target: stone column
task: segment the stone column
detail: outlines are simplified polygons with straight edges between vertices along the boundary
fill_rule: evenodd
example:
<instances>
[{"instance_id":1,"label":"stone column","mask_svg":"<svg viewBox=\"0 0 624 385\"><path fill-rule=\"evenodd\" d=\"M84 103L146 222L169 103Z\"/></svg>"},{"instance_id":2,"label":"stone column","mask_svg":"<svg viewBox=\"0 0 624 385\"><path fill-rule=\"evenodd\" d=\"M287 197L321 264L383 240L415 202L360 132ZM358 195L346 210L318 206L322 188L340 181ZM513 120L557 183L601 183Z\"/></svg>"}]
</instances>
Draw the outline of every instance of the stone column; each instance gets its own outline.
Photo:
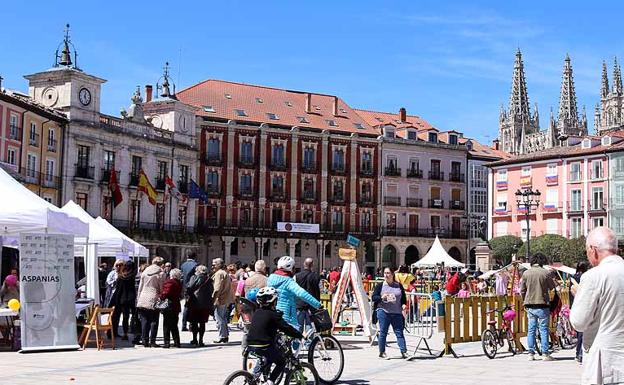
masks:
<instances>
[{"instance_id":1,"label":"stone column","mask_svg":"<svg viewBox=\"0 0 624 385\"><path fill-rule=\"evenodd\" d=\"M287 240L289 247L289 256L291 256L294 260L295 258L295 254L296 254L295 250L297 243L301 240L297 239L289 238Z\"/></svg>"},{"instance_id":2,"label":"stone column","mask_svg":"<svg viewBox=\"0 0 624 385\"><path fill-rule=\"evenodd\" d=\"M375 250L375 271L379 268L381 268L382 262L382 245L381 241L374 241L373 243Z\"/></svg>"},{"instance_id":3,"label":"stone column","mask_svg":"<svg viewBox=\"0 0 624 385\"><path fill-rule=\"evenodd\" d=\"M298 195L298 184L299 186L298 169L299 162L298 157L298 127L293 127L291 131L292 132L291 139L291 156L290 167L291 171L290 190L291 191L290 198L290 221L296 222L296 218Z\"/></svg>"},{"instance_id":4,"label":"stone column","mask_svg":"<svg viewBox=\"0 0 624 385\"><path fill-rule=\"evenodd\" d=\"M231 262L231 258L230 251L231 244L235 239L235 237L229 236L222 236L223 245L224 249L224 260L226 265L230 263Z\"/></svg>"},{"instance_id":5,"label":"stone column","mask_svg":"<svg viewBox=\"0 0 624 385\"><path fill-rule=\"evenodd\" d=\"M258 237L254 237L255 247L255 259L258 260L262 259L262 251L264 242L262 241L265 239Z\"/></svg>"},{"instance_id":6,"label":"stone column","mask_svg":"<svg viewBox=\"0 0 624 385\"><path fill-rule=\"evenodd\" d=\"M318 240L317 241L317 253L318 259L319 273L324 267L325 269L324 262L324 257L325 241L321 239L320 239Z\"/></svg>"}]
</instances>

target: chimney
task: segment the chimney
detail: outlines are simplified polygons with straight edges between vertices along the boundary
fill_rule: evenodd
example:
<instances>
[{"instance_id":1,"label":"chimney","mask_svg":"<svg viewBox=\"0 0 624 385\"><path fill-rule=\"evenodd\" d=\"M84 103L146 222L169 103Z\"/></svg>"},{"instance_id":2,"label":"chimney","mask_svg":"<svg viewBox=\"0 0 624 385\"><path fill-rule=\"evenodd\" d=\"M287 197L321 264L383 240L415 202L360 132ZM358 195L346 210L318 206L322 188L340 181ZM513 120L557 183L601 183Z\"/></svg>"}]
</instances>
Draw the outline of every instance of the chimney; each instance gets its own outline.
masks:
<instances>
[{"instance_id":1,"label":"chimney","mask_svg":"<svg viewBox=\"0 0 624 385\"><path fill-rule=\"evenodd\" d=\"M401 122L405 122L407 121L406 116L406 109L403 107L401 107L399 111L399 119Z\"/></svg>"},{"instance_id":2,"label":"chimney","mask_svg":"<svg viewBox=\"0 0 624 385\"><path fill-rule=\"evenodd\" d=\"M306 113L310 113L312 112L312 108L311 95L310 93L306 93L305 96L305 111Z\"/></svg>"},{"instance_id":3,"label":"chimney","mask_svg":"<svg viewBox=\"0 0 624 385\"><path fill-rule=\"evenodd\" d=\"M146 99L146 103L150 102L152 101L152 97L153 89L152 85L146 85L145 88Z\"/></svg>"},{"instance_id":4,"label":"chimney","mask_svg":"<svg viewBox=\"0 0 624 385\"><path fill-rule=\"evenodd\" d=\"M333 105L333 114L334 116L338 116L338 100L337 96L334 96Z\"/></svg>"},{"instance_id":5,"label":"chimney","mask_svg":"<svg viewBox=\"0 0 624 385\"><path fill-rule=\"evenodd\" d=\"M494 139L492 143L492 148L495 150L499 150L499 141L498 139Z\"/></svg>"}]
</instances>

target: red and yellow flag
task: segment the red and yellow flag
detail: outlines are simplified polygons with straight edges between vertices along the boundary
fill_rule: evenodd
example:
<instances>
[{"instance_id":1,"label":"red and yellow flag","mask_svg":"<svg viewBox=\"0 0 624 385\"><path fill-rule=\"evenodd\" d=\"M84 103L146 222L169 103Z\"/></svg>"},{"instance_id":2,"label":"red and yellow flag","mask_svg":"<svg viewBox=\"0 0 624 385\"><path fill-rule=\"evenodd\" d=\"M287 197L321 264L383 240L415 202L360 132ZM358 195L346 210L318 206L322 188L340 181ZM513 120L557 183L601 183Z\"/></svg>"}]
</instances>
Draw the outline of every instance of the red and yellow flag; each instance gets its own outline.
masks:
<instances>
[{"instance_id":1,"label":"red and yellow flag","mask_svg":"<svg viewBox=\"0 0 624 385\"><path fill-rule=\"evenodd\" d=\"M148 178L141 168L139 175L139 179L138 183L137 190L142 192L147 195L149 201L151 205L156 205L157 197L157 193L151 184Z\"/></svg>"}]
</instances>

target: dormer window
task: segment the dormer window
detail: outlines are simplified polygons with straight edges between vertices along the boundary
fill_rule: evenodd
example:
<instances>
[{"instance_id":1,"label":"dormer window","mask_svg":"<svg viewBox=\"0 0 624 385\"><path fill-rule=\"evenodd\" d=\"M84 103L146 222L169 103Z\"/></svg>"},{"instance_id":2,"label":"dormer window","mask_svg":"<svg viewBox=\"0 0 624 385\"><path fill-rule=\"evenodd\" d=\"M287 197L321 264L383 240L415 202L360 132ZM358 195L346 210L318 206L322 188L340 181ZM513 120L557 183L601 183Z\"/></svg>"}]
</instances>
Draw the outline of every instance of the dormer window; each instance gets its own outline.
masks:
<instances>
[{"instance_id":1,"label":"dormer window","mask_svg":"<svg viewBox=\"0 0 624 385\"><path fill-rule=\"evenodd\" d=\"M394 139L395 137L395 133L394 129L386 128L385 131L385 137L387 138Z\"/></svg>"},{"instance_id":2,"label":"dormer window","mask_svg":"<svg viewBox=\"0 0 624 385\"><path fill-rule=\"evenodd\" d=\"M308 119L305 117L300 116L296 118L299 120L299 123L309 124L310 123Z\"/></svg>"},{"instance_id":3,"label":"dormer window","mask_svg":"<svg viewBox=\"0 0 624 385\"><path fill-rule=\"evenodd\" d=\"M213 106L208 105L204 105L203 107L203 111L205 112L209 112L212 113L216 112Z\"/></svg>"},{"instance_id":4,"label":"dormer window","mask_svg":"<svg viewBox=\"0 0 624 385\"><path fill-rule=\"evenodd\" d=\"M604 136L601 140L601 144L604 146L610 146L612 143L612 138L609 136Z\"/></svg>"},{"instance_id":5,"label":"dormer window","mask_svg":"<svg viewBox=\"0 0 624 385\"><path fill-rule=\"evenodd\" d=\"M338 126L336 122L333 120L326 120L326 122L329 126L333 127L337 127Z\"/></svg>"},{"instance_id":6,"label":"dormer window","mask_svg":"<svg viewBox=\"0 0 624 385\"><path fill-rule=\"evenodd\" d=\"M286 106L291 107L292 107L292 103L289 101L285 101Z\"/></svg>"},{"instance_id":7,"label":"dormer window","mask_svg":"<svg viewBox=\"0 0 624 385\"><path fill-rule=\"evenodd\" d=\"M587 138L586 138L584 139L583 140L581 146L584 149L591 148L591 139Z\"/></svg>"},{"instance_id":8,"label":"dormer window","mask_svg":"<svg viewBox=\"0 0 624 385\"><path fill-rule=\"evenodd\" d=\"M237 116L244 117L248 116L245 110L239 109L235 109L235 111L237 115Z\"/></svg>"},{"instance_id":9,"label":"dormer window","mask_svg":"<svg viewBox=\"0 0 624 385\"><path fill-rule=\"evenodd\" d=\"M452 145L457 145L458 143L458 136L454 134L450 134L449 137L449 144Z\"/></svg>"},{"instance_id":10,"label":"dormer window","mask_svg":"<svg viewBox=\"0 0 624 385\"><path fill-rule=\"evenodd\" d=\"M384 119L383 119L379 117L375 117L375 119L379 122L384 122Z\"/></svg>"},{"instance_id":11,"label":"dormer window","mask_svg":"<svg viewBox=\"0 0 624 385\"><path fill-rule=\"evenodd\" d=\"M412 140L417 140L417 132L413 130L409 130L407 133L407 139Z\"/></svg>"},{"instance_id":12,"label":"dormer window","mask_svg":"<svg viewBox=\"0 0 624 385\"><path fill-rule=\"evenodd\" d=\"M437 143L438 141L438 137L437 133L431 132L428 135L428 141L431 143Z\"/></svg>"},{"instance_id":13,"label":"dormer window","mask_svg":"<svg viewBox=\"0 0 624 385\"><path fill-rule=\"evenodd\" d=\"M364 129L364 126L360 123L353 123L354 127L357 129Z\"/></svg>"},{"instance_id":14,"label":"dormer window","mask_svg":"<svg viewBox=\"0 0 624 385\"><path fill-rule=\"evenodd\" d=\"M228 93L225 93L224 96L226 99L232 99L232 95Z\"/></svg>"},{"instance_id":15,"label":"dormer window","mask_svg":"<svg viewBox=\"0 0 624 385\"><path fill-rule=\"evenodd\" d=\"M468 141L465 144L466 148L468 151L472 151L473 147L473 146L472 142Z\"/></svg>"},{"instance_id":16,"label":"dormer window","mask_svg":"<svg viewBox=\"0 0 624 385\"><path fill-rule=\"evenodd\" d=\"M261 104L263 103L263 99L258 97L257 96L256 101L257 103Z\"/></svg>"},{"instance_id":17,"label":"dormer window","mask_svg":"<svg viewBox=\"0 0 624 385\"><path fill-rule=\"evenodd\" d=\"M279 116L277 114L273 113L266 113L267 117L271 120L279 120Z\"/></svg>"}]
</instances>

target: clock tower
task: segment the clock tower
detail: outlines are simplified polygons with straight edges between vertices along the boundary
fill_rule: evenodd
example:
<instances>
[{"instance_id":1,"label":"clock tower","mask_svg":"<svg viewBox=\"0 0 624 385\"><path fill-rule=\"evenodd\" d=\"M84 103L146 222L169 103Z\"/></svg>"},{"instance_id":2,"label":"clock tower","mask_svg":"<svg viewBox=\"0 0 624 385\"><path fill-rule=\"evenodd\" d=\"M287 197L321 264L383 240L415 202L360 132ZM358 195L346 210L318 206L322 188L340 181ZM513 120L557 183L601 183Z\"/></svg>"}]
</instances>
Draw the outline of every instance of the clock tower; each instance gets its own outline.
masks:
<instances>
[{"instance_id":1,"label":"clock tower","mask_svg":"<svg viewBox=\"0 0 624 385\"><path fill-rule=\"evenodd\" d=\"M35 101L45 106L62 111L72 120L87 121L99 121L101 86L106 80L85 73L78 67L77 60L78 54L70 39L68 23L65 30L64 38L56 50L54 66L48 70L25 76L29 83L29 95Z\"/></svg>"}]
</instances>

